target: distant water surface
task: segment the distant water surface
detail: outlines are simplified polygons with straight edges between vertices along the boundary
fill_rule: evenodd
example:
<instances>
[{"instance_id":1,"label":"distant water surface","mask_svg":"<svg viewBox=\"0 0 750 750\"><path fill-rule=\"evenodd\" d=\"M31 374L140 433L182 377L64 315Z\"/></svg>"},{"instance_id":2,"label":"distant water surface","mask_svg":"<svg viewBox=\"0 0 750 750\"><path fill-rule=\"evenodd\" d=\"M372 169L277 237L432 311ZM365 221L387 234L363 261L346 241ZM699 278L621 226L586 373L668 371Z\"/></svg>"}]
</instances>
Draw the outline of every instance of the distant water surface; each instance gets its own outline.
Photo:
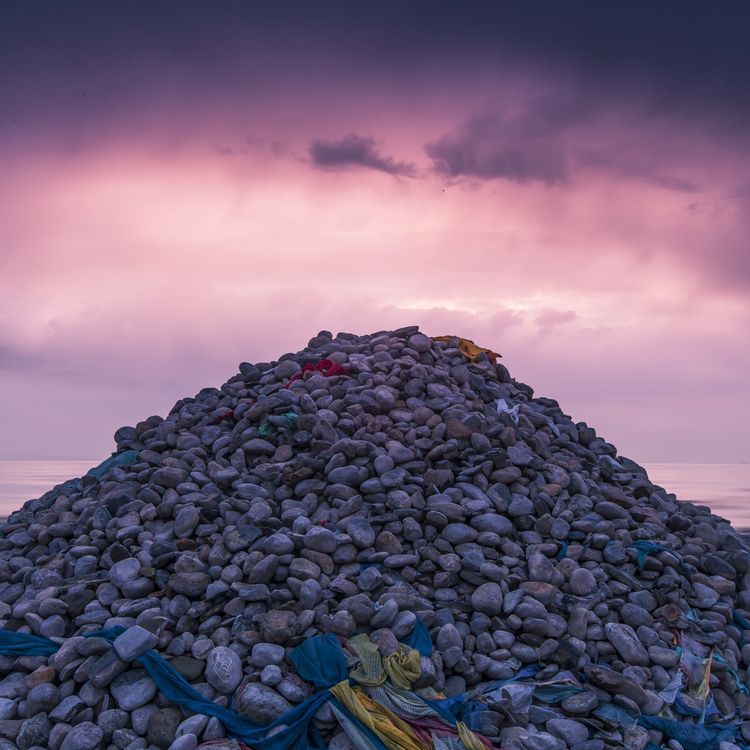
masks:
<instances>
[{"instance_id":1,"label":"distant water surface","mask_svg":"<svg viewBox=\"0 0 750 750\"><path fill-rule=\"evenodd\" d=\"M69 479L81 477L90 469L98 465L102 459L86 460L0 460L0 518L5 518L14 511L19 509L28 500L40 497L55 486Z\"/></svg>"},{"instance_id":2,"label":"distant water surface","mask_svg":"<svg viewBox=\"0 0 750 750\"><path fill-rule=\"evenodd\" d=\"M750 530L750 463L735 464L653 463L643 463L650 480L667 491L676 495L679 500L685 500L710 507L713 513L730 520L735 527Z\"/></svg>"},{"instance_id":3,"label":"distant water surface","mask_svg":"<svg viewBox=\"0 0 750 750\"><path fill-rule=\"evenodd\" d=\"M750 528L750 464L643 463L651 481L677 496L681 500L687 500L709 506L715 514L728 519L739 528ZM22 506L26 500L39 497L56 485L72 478L80 477L93 467L99 464L101 459L73 461L25 460L0 460L0 519Z\"/></svg>"}]
</instances>

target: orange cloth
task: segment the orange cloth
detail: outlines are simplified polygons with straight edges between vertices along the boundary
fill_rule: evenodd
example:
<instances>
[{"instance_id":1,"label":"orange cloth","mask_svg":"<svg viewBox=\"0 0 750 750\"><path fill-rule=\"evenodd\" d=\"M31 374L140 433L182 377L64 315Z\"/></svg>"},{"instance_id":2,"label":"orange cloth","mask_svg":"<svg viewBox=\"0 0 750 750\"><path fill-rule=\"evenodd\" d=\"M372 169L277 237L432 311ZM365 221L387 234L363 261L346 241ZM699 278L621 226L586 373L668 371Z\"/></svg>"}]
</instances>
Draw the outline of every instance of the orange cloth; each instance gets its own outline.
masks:
<instances>
[{"instance_id":1,"label":"orange cloth","mask_svg":"<svg viewBox=\"0 0 750 750\"><path fill-rule=\"evenodd\" d=\"M458 341L458 345L461 352L474 361L482 352L486 353L490 361L496 365L496 358L501 358L501 355L491 350L480 347L472 341L461 337L455 337ZM443 342L450 344L453 336L439 336L432 339Z\"/></svg>"}]
</instances>

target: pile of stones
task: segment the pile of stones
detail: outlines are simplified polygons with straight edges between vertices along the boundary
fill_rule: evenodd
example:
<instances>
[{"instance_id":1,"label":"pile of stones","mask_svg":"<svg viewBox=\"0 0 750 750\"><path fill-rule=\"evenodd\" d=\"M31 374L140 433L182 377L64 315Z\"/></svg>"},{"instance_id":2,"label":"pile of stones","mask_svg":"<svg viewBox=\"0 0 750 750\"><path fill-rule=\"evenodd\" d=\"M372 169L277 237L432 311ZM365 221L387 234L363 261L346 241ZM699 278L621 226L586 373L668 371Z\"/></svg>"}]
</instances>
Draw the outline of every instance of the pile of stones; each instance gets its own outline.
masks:
<instances>
[{"instance_id":1,"label":"pile of stones","mask_svg":"<svg viewBox=\"0 0 750 750\"><path fill-rule=\"evenodd\" d=\"M678 501L583 422L574 422L553 399L538 397L489 354L465 355L458 340L434 341L414 326L365 336L321 331L303 350L267 363L246 364L225 384L179 401L166 418L155 417L116 431L117 455L135 459L97 475L67 482L16 511L0 529L0 628L66 640L54 656L0 656L0 749L92 750L98 748L190 750L225 733L217 719L184 713L166 700L134 658L155 648L207 698L267 724L310 696L314 689L297 676L288 659L291 649L313 635L369 633L386 654L422 620L436 645L432 657L423 657L419 686L454 696L512 676L526 664L541 663L545 679L566 669L584 679L586 691L554 705L535 702L520 714L498 706L484 712L480 732L507 750L601 750L606 747L644 748L649 741L667 742L658 731L609 724L596 714L608 702L636 714L655 715L665 707L662 692L680 667L676 639L683 632L719 656L710 675L711 694L719 713L744 715L750 648L733 617L750 609L750 551L738 533L706 507ZM315 721L334 750L352 747L325 705ZM113 643L81 634L117 625L128 629ZM637 541L662 545L638 564Z\"/></svg>"}]
</instances>

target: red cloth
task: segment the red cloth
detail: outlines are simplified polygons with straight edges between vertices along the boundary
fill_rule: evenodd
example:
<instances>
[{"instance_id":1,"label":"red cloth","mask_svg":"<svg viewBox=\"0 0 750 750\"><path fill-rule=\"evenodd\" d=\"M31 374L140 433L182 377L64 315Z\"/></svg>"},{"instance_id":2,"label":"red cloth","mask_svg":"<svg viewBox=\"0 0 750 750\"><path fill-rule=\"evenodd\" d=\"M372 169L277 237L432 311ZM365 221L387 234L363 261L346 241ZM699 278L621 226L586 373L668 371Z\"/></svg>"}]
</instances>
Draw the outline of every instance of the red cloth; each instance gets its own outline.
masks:
<instances>
[{"instance_id":1,"label":"red cloth","mask_svg":"<svg viewBox=\"0 0 750 750\"><path fill-rule=\"evenodd\" d=\"M426 747L432 746L432 736L449 736L458 737L458 732L457 728L449 725L436 717L422 717L418 719L404 717L400 714L400 718L410 726L417 736L420 741L425 743ZM494 750L494 747L488 739L480 734L474 733L479 740L490 750Z\"/></svg>"},{"instance_id":2,"label":"red cloth","mask_svg":"<svg viewBox=\"0 0 750 750\"><path fill-rule=\"evenodd\" d=\"M316 371L327 377L338 375L348 375L348 369L327 359L324 359L314 364L310 363L306 363L302 368L301 372L294 375L284 387L289 388L295 382L303 379L305 372Z\"/></svg>"},{"instance_id":3,"label":"red cloth","mask_svg":"<svg viewBox=\"0 0 750 750\"><path fill-rule=\"evenodd\" d=\"M223 421L234 418L234 411L235 410L231 409L226 412L216 416L211 420L211 424L217 424Z\"/></svg>"}]
</instances>

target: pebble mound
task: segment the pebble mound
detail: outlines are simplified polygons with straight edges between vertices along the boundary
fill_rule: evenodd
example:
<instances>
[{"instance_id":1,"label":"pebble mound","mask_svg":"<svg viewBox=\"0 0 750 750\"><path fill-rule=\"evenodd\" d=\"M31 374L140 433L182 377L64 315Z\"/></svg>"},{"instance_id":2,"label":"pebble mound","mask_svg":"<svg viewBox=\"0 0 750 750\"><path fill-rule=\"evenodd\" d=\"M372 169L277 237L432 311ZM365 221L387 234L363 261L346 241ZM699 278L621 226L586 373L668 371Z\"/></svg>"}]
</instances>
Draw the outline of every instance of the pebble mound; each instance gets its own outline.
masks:
<instances>
[{"instance_id":1,"label":"pebble mound","mask_svg":"<svg viewBox=\"0 0 750 750\"><path fill-rule=\"evenodd\" d=\"M225 735L217 719L185 714L165 700L133 659L155 648L204 695L266 724L310 696L314 689L296 675L288 658L291 649L313 635L369 633L386 654L422 620L436 649L423 659L419 687L454 696L515 675L525 664L542 664L541 679L567 670L584 680L586 690L557 704L497 702L484 712L479 732L507 750L601 750L606 747L641 748L667 740L655 729L607 723L599 708L610 703L637 715L665 714L667 690L682 667L678 644L686 641L716 656L710 675L711 712L744 717L750 648L736 616L750 617L750 551L739 534L707 508L676 500L588 426L564 414L557 402L514 380L491 352L471 353L457 337L430 339L414 326L365 336L321 331L301 352L284 354L277 362L240 365L240 372L219 389L208 388L177 403L170 414L117 430L115 459L101 471L67 482L14 513L0 529L0 628L67 640L54 656L0 656L0 749L192 748ZM353 747L331 713L321 709L315 721L332 749ZM117 625L128 628L114 644L81 634Z\"/></svg>"}]
</instances>

